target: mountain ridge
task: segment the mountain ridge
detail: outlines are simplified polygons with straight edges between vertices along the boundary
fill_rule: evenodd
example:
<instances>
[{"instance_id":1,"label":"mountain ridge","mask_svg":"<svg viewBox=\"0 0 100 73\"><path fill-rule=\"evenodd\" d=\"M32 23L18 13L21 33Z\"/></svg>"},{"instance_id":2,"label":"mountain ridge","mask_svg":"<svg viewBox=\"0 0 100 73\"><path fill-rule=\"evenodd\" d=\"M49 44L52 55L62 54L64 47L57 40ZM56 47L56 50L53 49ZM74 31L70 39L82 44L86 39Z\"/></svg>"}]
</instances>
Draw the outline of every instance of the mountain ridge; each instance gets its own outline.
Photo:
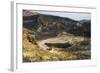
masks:
<instances>
[{"instance_id":1,"label":"mountain ridge","mask_svg":"<svg viewBox=\"0 0 100 73\"><path fill-rule=\"evenodd\" d=\"M37 34L36 33L37 38L40 38L42 36L46 37L45 36L49 37L47 36L53 37L51 36L56 36L61 33L63 32L67 32L72 34L82 36L80 35L85 36L89 36L89 37L91 36L90 31L91 31L91 27L90 26L91 22L90 20L86 20L76 21L72 19L65 17L56 16L52 15L49 15L31 12L30 13L30 10L28 14L28 11L25 11L23 11L23 15L24 13L23 17L23 27L36 32ZM25 16L24 17L25 13L26 12L26 14L27 16ZM29 16L28 15L29 14Z\"/></svg>"}]
</instances>

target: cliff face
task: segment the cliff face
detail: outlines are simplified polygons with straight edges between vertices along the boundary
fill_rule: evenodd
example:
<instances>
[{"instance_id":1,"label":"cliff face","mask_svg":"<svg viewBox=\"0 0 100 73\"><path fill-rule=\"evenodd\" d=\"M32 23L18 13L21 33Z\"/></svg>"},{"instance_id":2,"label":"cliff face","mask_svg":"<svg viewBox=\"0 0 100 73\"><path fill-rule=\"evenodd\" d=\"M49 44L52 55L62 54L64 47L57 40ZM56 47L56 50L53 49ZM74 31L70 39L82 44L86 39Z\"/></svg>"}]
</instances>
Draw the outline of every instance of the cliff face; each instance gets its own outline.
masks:
<instances>
[{"instance_id":1,"label":"cliff face","mask_svg":"<svg viewBox=\"0 0 100 73\"><path fill-rule=\"evenodd\" d=\"M65 19L65 17L61 17L57 16L49 15L42 14L31 12L28 13L28 11L23 11L23 27L36 32L37 38L40 38L42 36L46 37L44 38L48 37L52 37L57 36L57 35L62 33L63 32L71 33L71 34L83 36L89 36L89 38L91 34L90 33L90 29L91 31L90 24L91 26L90 20L88 20L76 21L66 17ZM26 16L25 14L26 12Z\"/></svg>"}]
</instances>

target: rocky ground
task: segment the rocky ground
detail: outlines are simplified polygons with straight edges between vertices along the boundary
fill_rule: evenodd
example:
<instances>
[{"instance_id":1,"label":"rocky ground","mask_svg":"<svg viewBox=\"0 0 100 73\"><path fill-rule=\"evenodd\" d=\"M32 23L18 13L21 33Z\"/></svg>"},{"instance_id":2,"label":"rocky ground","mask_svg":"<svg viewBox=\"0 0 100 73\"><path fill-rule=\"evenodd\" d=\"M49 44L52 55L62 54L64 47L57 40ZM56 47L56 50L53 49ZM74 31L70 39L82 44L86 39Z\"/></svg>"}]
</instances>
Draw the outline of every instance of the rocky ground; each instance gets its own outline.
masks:
<instances>
[{"instance_id":1,"label":"rocky ground","mask_svg":"<svg viewBox=\"0 0 100 73\"><path fill-rule=\"evenodd\" d=\"M91 58L90 45L90 39L88 38L78 36L76 37L72 35L68 34L67 33L67 37L66 35L59 36L52 38L47 39L38 41L34 39L33 41L31 37L30 39L30 34L28 32L24 32L23 35L23 62L31 62L46 61L54 61L69 60L76 60L89 59ZM46 45L44 44L47 43L58 43L56 42L62 43L66 42L70 44L71 44L71 46L63 49L55 47L49 47Z\"/></svg>"}]
</instances>

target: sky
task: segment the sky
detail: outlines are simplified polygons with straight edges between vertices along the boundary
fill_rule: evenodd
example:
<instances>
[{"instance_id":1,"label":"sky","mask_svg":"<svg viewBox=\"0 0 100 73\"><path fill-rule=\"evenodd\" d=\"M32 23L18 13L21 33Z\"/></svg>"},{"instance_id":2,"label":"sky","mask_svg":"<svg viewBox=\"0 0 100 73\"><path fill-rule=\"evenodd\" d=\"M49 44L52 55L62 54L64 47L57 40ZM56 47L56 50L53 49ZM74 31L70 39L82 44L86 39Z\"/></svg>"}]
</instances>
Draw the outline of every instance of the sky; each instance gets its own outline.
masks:
<instances>
[{"instance_id":1,"label":"sky","mask_svg":"<svg viewBox=\"0 0 100 73\"><path fill-rule=\"evenodd\" d=\"M42 14L53 15L57 16L66 17L76 20L81 20L85 19L90 20L91 18L91 14L89 13L81 13L77 12L79 13L73 12L58 12L50 11L52 12L48 11L31 11L33 12L37 12Z\"/></svg>"}]
</instances>

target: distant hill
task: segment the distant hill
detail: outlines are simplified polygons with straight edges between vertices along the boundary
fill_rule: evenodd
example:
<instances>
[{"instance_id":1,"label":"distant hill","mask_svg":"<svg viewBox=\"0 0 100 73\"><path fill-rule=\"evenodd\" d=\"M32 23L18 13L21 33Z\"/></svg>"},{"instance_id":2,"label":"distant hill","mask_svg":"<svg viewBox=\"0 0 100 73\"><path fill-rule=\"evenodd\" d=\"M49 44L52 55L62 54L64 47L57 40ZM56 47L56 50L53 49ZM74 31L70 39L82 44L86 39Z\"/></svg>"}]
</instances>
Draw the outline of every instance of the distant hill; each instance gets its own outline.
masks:
<instances>
[{"instance_id":1,"label":"distant hill","mask_svg":"<svg viewBox=\"0 0 100 73\"><path fill-rule=\"evenodd\" d=\"M65 17L56 16L43 14L38 13L30 11L24 10L23 13L23 27L36 32L37 38L41 38L41 36L48 37L52 37L57 36L57 35L62 33L63 32L71 33L72 34L82 36L86 36L90 37L91 35L91 22L90 20L86 20L76 21L72 19Z\"/></svg>"}]
</instances>

